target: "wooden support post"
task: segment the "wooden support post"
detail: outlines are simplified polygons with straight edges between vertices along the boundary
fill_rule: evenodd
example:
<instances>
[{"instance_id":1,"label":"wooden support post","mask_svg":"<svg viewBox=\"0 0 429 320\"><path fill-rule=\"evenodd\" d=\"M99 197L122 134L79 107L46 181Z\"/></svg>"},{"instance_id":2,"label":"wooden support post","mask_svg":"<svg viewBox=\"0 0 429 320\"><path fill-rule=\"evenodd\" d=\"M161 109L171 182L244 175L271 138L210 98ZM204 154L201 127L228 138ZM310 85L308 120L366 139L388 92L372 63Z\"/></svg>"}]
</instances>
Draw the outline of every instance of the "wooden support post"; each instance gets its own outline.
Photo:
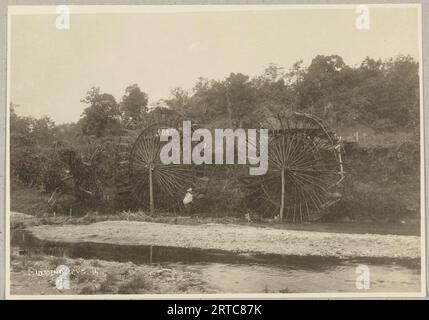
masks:
<instances>
[{"instance_id":1,"label":"wooden support post","mask_svg":"<svg viewBox=\"0 0 429 320\"><path fill-rule=\"evenodd\" d=\"M153 184L152 175L153 169L152 164L149 168L149 183L150 201L150 212L153 216L154 212L154 206L153 189Z\"/></svg>"},{"instance_id":2,"label":"wooden support post","mask_svg":"<svg viewBox=\"0 0 429 320\"><path fill-rule=\"evenodd\" d=\"M281 199L279 217L279 221L283 221L284 204L285 188L285 171L284 167L282 167L281 172Z\"/></svg>"}]
</instances>

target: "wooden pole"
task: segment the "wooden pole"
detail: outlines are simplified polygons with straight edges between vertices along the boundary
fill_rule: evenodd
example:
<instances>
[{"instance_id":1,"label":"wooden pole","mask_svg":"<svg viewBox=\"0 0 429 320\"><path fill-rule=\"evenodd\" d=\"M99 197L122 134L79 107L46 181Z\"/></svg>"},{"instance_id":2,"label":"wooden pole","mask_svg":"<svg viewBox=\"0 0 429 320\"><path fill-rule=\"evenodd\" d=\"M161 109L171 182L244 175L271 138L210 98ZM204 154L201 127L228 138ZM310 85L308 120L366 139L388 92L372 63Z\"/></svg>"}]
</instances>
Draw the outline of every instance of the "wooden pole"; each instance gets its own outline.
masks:
<instances>
[{"instance_id":1,"label":"wooden pole","mask_svg":"<svg viewBox=\"0 0 429 320\"><path fill-rule=\"evenodd\" d=\"M279 221L283 221L284 204L285 188L285 171L284 167L282 167L281 172L281 199L279 217Z\"/></svg>"},{"instance_id":2,"label":"wooden pole","mask_svg":"<svg viewBox=\"0 0 429 320\"><path fill-rule=\"evenodd\" d=\"M153 192L153 188L152 173L153 169L152 164L149 169L149 183L150 201L150 212L153 216L154 212L154 203Z\"/></svg>"}]
</instances>

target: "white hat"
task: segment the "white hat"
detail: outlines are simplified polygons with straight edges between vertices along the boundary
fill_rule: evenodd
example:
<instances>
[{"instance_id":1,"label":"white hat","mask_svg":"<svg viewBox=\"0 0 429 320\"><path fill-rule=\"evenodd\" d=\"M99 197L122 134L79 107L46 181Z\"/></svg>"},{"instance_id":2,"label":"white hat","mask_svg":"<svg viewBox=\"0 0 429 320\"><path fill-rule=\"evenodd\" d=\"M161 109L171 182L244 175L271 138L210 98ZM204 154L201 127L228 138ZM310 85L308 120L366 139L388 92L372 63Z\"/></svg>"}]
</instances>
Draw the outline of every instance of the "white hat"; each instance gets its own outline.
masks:
<instances>
[{"instance_id":1,"label":"white hat","mask_svg":"<svg viewBox=\"0 0 429 320\"><path fill-rule=\"evenodd\" d=\"M187 189L187 193L188 192L192 191L192 188L188 188L190 189Z\"/></svg>"}]
</instances>

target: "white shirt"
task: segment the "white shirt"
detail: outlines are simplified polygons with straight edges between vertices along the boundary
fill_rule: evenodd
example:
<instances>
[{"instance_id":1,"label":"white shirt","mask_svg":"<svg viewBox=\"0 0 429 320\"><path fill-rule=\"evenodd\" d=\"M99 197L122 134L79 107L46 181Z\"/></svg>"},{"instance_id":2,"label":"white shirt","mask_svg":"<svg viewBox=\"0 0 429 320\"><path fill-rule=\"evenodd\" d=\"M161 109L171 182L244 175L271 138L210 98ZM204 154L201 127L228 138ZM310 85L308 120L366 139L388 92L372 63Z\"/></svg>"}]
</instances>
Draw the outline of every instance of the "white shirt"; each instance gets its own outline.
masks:
<instances>
[{"instance_id":1,"label":"white shirt","mask_svg":"<svg viewBox=\"0 0 429 320\"><path fill-rule=\"evenodd\" d=\"M185 205L191 203L193 200L193 195L189 192L187 192L183 200L183 202Z\"/></svg>"}]
</instances>

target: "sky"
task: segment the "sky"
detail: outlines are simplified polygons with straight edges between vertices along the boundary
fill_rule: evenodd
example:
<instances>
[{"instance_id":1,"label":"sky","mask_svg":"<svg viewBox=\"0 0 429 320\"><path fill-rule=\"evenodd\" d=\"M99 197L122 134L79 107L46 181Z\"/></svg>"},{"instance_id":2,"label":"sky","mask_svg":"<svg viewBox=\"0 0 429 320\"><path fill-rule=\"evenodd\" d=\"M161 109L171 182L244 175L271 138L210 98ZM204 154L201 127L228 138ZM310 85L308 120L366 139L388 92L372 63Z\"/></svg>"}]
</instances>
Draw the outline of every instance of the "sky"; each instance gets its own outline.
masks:
<instances>
[{"instance_id":1,"label":"sky","mask_svg":"<svg viewBox=\"0 0 429 320\"><path fill-rule=\"evenodd\" d=\"M9 101L20 106L15 109L19 115L39 117L46 115L52 118L57 124L77 121L86 105L80 102L92 86L100 87L102 92L111 93L119 101L128 85L136 83L148 94L150 103L170 97L170 89L179 86L190 90L198 78L223 79L233 72L239 72L252 76L260 74L271 62L288 69L298 60L303 60L307 66L316 55L339 54L348 65L358 65L366 57L386 59L402 54L408 54L419 60L419 14L416 7L370 8L370 30L360 30L354 25L358 15L354 6L345 8L331 9L256 10L253 6L250 10L173 12L126 12L82 13L71 11L69 30L56 29L55 22L58 16L53 9L51 14L31 13L27 7L25 14L11 13L10 30L10 63L9 76L10 82Z\"/></svg>"}]
</instances>

